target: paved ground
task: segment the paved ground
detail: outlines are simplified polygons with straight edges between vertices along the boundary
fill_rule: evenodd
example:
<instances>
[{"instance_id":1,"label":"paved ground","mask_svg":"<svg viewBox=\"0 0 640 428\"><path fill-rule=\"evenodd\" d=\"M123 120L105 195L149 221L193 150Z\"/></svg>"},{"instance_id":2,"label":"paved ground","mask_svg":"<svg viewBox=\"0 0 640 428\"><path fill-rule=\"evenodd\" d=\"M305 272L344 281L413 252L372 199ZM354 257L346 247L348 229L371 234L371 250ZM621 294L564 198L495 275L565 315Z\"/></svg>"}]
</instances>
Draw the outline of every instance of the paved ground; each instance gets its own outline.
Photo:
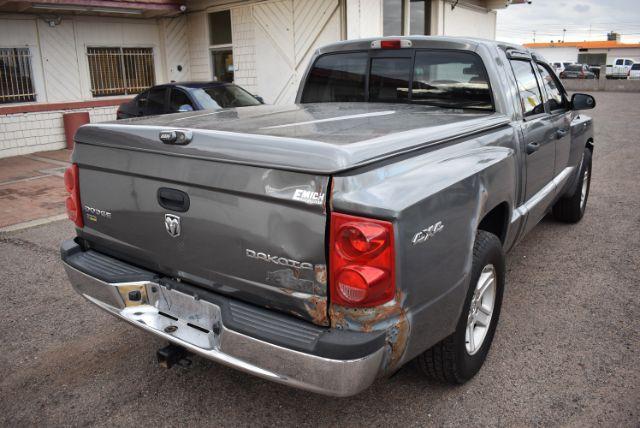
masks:
<instances>
[{"instance_id":1,"label":"paved ground","mask_svg":"<svg viewBox=\"0 0 640 428\"><path fill-rule=\"evenodd\" d=\"M0 159L0 229L21 223L46 218L65 213L64 202L67 196L64 187L62 178L70 156L70 151L66 150L45 152L29 155Z\"/></svg>"},{"instance_id":2,"label":"paved ground","mask_svg":"<svg viewBox=\"0 0 640 428\"><path fill-rule=\"evenodd\" d=\"M163 343L99 311L71 292L58 261L57 244L72 233L72 226L66 221L0 235L0 300L3 312L0 333L0 425L219 425L499 425L640 426L640 144L638 140L639 94L597 93L595 175L586 216L579 225L568 226L546 218L508 257L508 283L501 319L490 357L480 374L465 386L454 387L424 382L411 364L391 379L380 381L359 396L347 399L326 398L266 382L198 358L190 368L161 369L154 363L155 351Z\"/></svg>"}]
</instances>

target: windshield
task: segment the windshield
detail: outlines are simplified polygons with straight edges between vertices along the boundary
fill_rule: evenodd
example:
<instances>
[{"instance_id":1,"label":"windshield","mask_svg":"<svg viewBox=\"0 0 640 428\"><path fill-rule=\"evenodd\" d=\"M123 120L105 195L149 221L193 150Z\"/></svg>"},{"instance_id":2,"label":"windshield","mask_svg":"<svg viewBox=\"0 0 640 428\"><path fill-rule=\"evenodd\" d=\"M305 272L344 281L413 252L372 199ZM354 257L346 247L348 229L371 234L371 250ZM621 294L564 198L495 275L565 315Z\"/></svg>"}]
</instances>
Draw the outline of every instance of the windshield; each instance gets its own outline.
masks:
<instances>
[{"instance_id":1,"label":"windshield","mask_svg":"<svg viewBox=\"0 0 640 428\"><path fill-rule=\"evenodd\" d=\"M478 56L470 52L427 50L406 50L406 57L370 57L368 52L356 52L329 54L319 57L310 72L302 96L302 103L329 102L375 102L410 103L453 108L469 108L487 110L494 110L489 83L484 65Z\"/></svg>"},{"instance_id":2,"label":"windshield","mask_svg":"<svg viewBox=\"0 0 640 428\"><path fill-rule=\"evenodd\" d=\"M194 88L191 90L193 95L203 107L205 109L213 109L237 107L253 106L262 104L256 98L240 87L233 85L218 85L214 86L201 88Z\"/></svg>"},{"instance_id":3,"label":"windshield","mask_svg":"<svg viewBox=\"0 0 640 428\"><path fill-rule=\"evenodd\" d=\"M566 66L565 71L582 71L583 67L580 65L568 65L570 66Z\"/></svg>"}]
</instances>

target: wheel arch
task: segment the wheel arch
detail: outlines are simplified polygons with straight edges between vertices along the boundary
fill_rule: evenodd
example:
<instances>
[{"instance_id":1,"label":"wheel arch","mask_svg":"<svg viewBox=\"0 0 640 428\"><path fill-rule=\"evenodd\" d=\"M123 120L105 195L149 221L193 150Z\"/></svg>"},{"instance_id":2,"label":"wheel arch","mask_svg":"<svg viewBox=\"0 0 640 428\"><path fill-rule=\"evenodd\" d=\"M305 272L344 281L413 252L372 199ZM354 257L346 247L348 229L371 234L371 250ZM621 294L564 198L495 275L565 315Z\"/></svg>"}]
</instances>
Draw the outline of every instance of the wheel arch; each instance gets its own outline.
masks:
<instances>
[{"instance_id":1,"label":"wheel arch","mask_svg":"<svg viewBox=\"0 0 640 428\"><path fill-rule=\"evenodd\" d=\"M509 205L506 201L502 201L485 213L478 223L478 230L483 230L497 236L503 245L505 242L509 221Z\"/></svg>"}]
</instances>

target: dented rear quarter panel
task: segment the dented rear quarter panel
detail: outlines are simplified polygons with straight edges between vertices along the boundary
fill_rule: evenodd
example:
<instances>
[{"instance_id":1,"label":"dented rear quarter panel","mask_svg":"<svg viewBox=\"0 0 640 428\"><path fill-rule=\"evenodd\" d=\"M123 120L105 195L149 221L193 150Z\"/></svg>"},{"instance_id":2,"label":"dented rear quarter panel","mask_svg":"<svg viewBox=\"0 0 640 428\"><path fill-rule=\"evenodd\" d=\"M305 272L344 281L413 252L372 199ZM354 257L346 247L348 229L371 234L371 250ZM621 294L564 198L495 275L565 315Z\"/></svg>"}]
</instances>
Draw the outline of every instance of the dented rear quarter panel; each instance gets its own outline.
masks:
<instances>
[{"instance_id":1,"label":"dented rear quarter panel","mask_svg":"<svg viewBox=\"0 0 640 428\"><path fill-rule=\"evenodd\" d=\"M330 311L331 326L367 331L388 330L388 372L400 366L454 331L465 298L471 268L472 250L479 221L488 212L501 203L507 203L510 213L518 197L520 179L517 156L518 132L512 125L466 139L443 144L398 161L378 166L374 169L353 171L333 177L332 210L349 214L357 214L392 221L394 225L396 260L396 296L394 300L378 308L352 309L332 305ZM412 240L416 233L441 221L443 228L429 239L414 245ZM508 235L517 233L518 223L509 228ZM510 235L504 240L514 240Z\"/></svg>"}]
</instances>

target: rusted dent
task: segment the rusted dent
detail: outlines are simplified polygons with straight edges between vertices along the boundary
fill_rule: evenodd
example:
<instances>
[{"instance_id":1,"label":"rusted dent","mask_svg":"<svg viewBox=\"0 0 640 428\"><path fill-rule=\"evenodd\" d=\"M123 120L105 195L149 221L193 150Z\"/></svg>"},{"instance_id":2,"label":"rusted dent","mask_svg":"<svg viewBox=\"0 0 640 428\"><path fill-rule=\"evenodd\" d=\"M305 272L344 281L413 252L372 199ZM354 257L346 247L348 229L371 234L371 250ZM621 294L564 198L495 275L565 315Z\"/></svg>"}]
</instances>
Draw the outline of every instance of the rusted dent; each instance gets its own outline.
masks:
<instances>
[{"instance_id":1,"label":"rusted dent","mask_svg":"<svg viewBox=\"0 0 640 428\"><path fill-rule=\"evenodd\" d=\"M388 374L397 368L405 349L409 333L409 324L404 310L402 306L403 295L399 291L393 300L381 306L370 308L351 308L332 304L329 309L329 315L331 326L335 328L366 332L385 331L387 337L388 355L385 364L385 370Z\"/></svg>"},{"instance_id":2,"label":"rusted dent","mask_svg":"<svg viewBox=\"0 0 640 428\"><path fill-rule=\"evenodd\" d=\"M327 303L326 298L317 296L313 296L305 302L305 306L314 323L320 325L328 325L327 312Z\"/></svg>"},{"instance_id":3,"label":"rusted dent","mask_svg":"<svg viewBox=\"0 0 640 428\"><path fill-rule=\"evenodd\" d=\"M266 282L278 286L281 290L290 294L296 291L311 293L314 291L314 282L307 279L300 278L300 273L298 270L290 269L282 269L280 270L267 272L266 278Z\"/></svg>"}]
</instances>

